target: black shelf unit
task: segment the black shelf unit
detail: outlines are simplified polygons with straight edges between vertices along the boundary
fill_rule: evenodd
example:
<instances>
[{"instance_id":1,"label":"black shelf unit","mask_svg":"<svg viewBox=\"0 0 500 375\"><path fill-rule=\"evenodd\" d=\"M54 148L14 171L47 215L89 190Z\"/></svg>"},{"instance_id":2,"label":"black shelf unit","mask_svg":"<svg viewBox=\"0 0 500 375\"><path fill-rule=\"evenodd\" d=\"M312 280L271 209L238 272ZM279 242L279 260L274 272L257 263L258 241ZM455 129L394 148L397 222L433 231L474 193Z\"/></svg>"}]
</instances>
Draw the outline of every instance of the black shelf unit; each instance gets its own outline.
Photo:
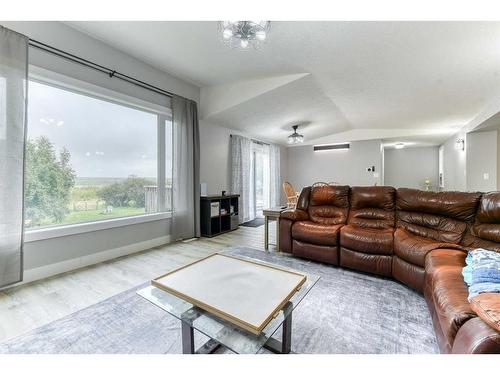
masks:
<instances>
[{"instance_id":1,"label":"black shelf unit","mask_svg":"<svg viewBox=\"0 0 500 375\"><path fill-rule=\"evenodd\" d=\"M214 195L201 197L200 208L201 231L201 235L205 237L211 237L237 229L239 224L239 195L234 194L232 195Z\"/></svg>"}]
</instances>

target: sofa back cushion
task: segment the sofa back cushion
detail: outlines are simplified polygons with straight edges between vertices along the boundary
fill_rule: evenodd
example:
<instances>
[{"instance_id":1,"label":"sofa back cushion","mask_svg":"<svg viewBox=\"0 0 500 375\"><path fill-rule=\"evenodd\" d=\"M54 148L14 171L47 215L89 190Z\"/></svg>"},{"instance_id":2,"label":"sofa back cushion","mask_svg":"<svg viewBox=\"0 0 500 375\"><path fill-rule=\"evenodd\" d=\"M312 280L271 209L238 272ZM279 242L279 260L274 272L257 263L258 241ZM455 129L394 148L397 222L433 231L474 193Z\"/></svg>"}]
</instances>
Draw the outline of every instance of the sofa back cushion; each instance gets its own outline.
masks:
<instances>
[{"instance_id":1,"label":"sofa back cushion","mask_svg":"<svg viewBox=\"0 0 500 375\"><path fill-rule=\"evenodd\" d=\"M463 241L464 246L475 248L483 248L500 251L500 192L490 192L482 195L474 222L470 227L468 232Z\"/></svg>"},{"instance_id":2,"label":"sofa back cushion","mask_svg":"<svg viewBox=\"0 0 500 375\"><path fill-rule=\"evenodd\" d=\"M490 192L482 195L480 202L478 211L476 216L476 220L472 228L474 234L482 239L496 242L500 242L500 192Z\"/></svg>"},{"instance_id":3,"label":"sofa back cushion","mask_svg":"<svg viewBox=\"0 0 500 375\"><path fill-rule=\"evenodd\" d=\"M367 228L384 229L393 228L395 223L395 194L396 190L392 187L386 186L368 186L364 187L352 187L350 195L350 206L348 222L349 224Z\"/></svg>"},{"instance_id":4,"label":"sofa back cushion","mask_svg":"<svg viewBox=\"0 0 500 375\"><path fill-rule=\"evenodd\" d=\"M311 188L310 186L303 188L298 198L296 209L299 209L307 212L308 210Z\"/></svg>"},{"instance_id":5,"label":"sofa back cushion","mask_svg":"<svg viewBox=\"0 0 500 375\"><path fill-rule=\"evenodd\" d=\"M471 223L474 217L481 194L477 193L453 192L432 192L413 189L399 188L396 194L396 206L397 210L396 219L396 226L405 230L415 235L432 239L436 241L443 242L458 243L462 238L467 228L467 223Z\"/></svg>"},{"instance_id":6,"label":"sofa back cushion","mask_svg":"<svg viewBox=\"0 0 500 375\"><path fill-rule=\"evenodd\" d=\"M328 186L318 186L312 187L310 191L308 208L309 216L311 220L318 223L331 225L346 224L349 206L349 186Z\"/></svg>"}]
</instances>

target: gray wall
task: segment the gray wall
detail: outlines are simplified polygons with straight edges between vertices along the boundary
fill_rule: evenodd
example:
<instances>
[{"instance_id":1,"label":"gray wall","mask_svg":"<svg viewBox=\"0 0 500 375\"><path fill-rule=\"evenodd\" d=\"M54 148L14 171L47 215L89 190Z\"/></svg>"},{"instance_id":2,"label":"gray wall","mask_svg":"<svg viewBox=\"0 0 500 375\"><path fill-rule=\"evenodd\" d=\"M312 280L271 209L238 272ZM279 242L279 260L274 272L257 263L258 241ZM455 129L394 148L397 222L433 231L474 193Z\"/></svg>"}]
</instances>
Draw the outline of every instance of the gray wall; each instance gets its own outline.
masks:
<instances>
[{"instance_id":1,"label":"gray wall","mask_svg":"<svg viewBox=\"0 0 500 375\"><path fill-rule=\"evenodd\" d=\"M230 191L230 134L236 134L252 137L239 131L226 128L202 120L200 123L200 152L201 156L200 167L200 182L207 183L208 194L218 194L223 190ZM281 177L282 181L286 181L288 174L288 152L286 147L280 146L280 161ZM283 191L282 193L282 202L286 201Z\"/></svg>"},{"instance_id":2,"label":"gray wall","mask_svg":"<svg viewBox=\"0 0 500 375\"><path fill-rule=\"evenodd\" d=\"M46 21L20 21L6 22L2 21L1 24L6 27L42 42L116 70L180 95L199 102L200 94L199 87L175 77L114 48L113 47L76 30L60 22ZM169 99L163 96L119 80L110 78L103 74L31 47L29 53L30 64L78 79L86 82L117 91L161 105L169 105Z\"/></svg>"},{"instance_id":3,"label":"gray wall","mask_svg":"<svg viewBox=\"0 0 500 375\"><path fill-rule=\"evenodd\" d=\"M492 131L467 133L466 153L467 191L482 191L484 192L497 190L497 130ZM486 173L490 176L485 176Z\"/></svg>"},{"instance_id":4,"label":"gray wall","mask_svg":"<svg viewBox=\"0 0 500 375\"><path fill-rule=\"evenodd\" d=\"M366 168L370 166L375 166L376 173L382 173L382 149L380 140L365 141L351 142L349 150L337 150L318 152L313 152L313 146L306 146L290 147L288 150L288 179L297 191L316 182L335 182L352 186L381 184L381 177L375 178L372 172L367 172Z\"/></svg>"},{"instance_id":5,"label":"gray wall","mask_svg":"<svg viewBox=\"0 0 500 375\"><path fill-rule=\"evenodd\" d=\"M399 149L393 149L385 148L385 155L384 167L385 175L385 184L398 188L403 187L421 189L425 189L424 180L431 179L431 185L433 190L437 190L438 184L438 153L439 147L419 147Z\"/></svg>"},{"instance_id":6,"label":"gray wall","mask_svg":"<svg viewBox=\"0 0 500 375\"><path fill-rule=\"evenodd\" d=\"M500 190L500 127L497 131L497 186L496 190Z\"/></svg>"},{"instance_id":7,"label":"gray wall","mask_svg":"<svg viewBox=\"0 0 500 375\"><path fill-rule=\"evenodd\" d=\"M498 146L500 139L497 129L492 131L482 131L465 133L461 132L454 135L443 144L444 190L470 191L492 191L498 189L499 177L499 151ZM455 143L458 138L465 139L465 151L455 149ZM489 178L485 179L484 173L489 174Z\"/></svg>"},{"instance_id":8,"label":"gray wall","mask_svg":"<svg viewBox=\"0 0 500 375\"><path fill-rule=\"evenodd\" d=\"M112 47L75 30L59 22L1 22L2 25L45 43L99 63L191 99L199 101L199 88L192 84L181 80L117 50ZM120 248L168 236L169 232L169 220L165 219L146 223L80 234L25 243L24 253L25 270L36 268L113 249ZM162 105L168 106L169 102L166 97L158 95L116 79L111 79L95 71L30 48L30 64L50 70L129 95Z\"/></svg>"},{"instance_id":9,"label":"gray wall","mask_svg":"<svg viewBox=\"0 0 500 375\"><path fill-rule=\"evenodd\" d=\"M443 168L444 190L453 191L467 191L466 172L466 151L459 150L455 149L456 140L459 138L465 139L466 135L462 131L449 138L443 145Z\"/></svg>"},{"instance_id":10,"label":"gray wall","mask_svg":"<svg viewBox=\"0 0 500 375\"><path fill-rule=\"evenodd\" d=\"M210 124L204 121L200 121L200 153L201 157L200 164L200 181L207 184L208 194L218 194L223 190L230 191L229 170L230 172L229 146L231 130L220 126Z\"/></svg>"}]
</instances>

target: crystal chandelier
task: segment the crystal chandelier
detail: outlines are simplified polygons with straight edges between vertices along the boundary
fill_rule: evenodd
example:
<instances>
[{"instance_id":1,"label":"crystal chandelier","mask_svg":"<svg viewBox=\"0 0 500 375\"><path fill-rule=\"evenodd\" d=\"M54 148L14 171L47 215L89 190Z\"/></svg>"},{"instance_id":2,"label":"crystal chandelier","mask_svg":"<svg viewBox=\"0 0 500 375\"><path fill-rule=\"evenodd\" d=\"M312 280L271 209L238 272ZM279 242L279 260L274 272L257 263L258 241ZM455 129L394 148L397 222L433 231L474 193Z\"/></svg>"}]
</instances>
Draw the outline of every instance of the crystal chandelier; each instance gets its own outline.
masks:
<instances>
[{"instance_id":1,"label":"crystal chandelier","mask_svg":"<svg viewBox=\"0 0 500 375\"><path fill-rule=\"evenodd\" d=\"M265 40L270 28L270 21L220 21L219 26L224 41L234 48L240 48L244 50L249 49L250 46L256 49L259 43Z\"/></svg>"},{"instance_id":2,"label":"crystal chandelier","mask_svg":"<svg viewBox=\"0 0 500 375\"><path fill-rule=\"evenodd\" d=\"M298 133L297 132L298 125L294 125L293 128L294 132L290 135L288 137L288 144L294 144L303 143L304 141L304 136Z\"/></svg>"}]
</instances>

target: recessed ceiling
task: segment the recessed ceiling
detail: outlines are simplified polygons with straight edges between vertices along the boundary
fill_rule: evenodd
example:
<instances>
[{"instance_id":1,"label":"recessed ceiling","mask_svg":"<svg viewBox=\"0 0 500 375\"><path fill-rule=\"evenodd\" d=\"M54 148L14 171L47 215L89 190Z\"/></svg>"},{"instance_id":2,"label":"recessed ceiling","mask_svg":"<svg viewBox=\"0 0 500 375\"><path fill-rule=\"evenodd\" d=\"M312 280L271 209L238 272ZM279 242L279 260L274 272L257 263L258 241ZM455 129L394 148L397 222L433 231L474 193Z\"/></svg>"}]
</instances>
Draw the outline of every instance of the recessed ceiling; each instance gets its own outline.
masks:
<instances>
[{"instance_id":1,"label":"recessed ceiling","mask_svg":"<svg viewBox=\"0 0 500 375\"><path fill-rule=\"evenodd\" d=\"M492 99L500 94L500 22L273 22L268 39L259 50L240 51L228 48L220 39L216 22L71 22L67 24L172 74L202 86L202 93L233 92L244 82L253 82L254 95L248 95L228 107L208 108L218 100L202 101L202 120L245 131L255 136L284 143L293 123L305 123L301 131L309 143L334 140L350 131L365 137L391 138L388 133L416 136L427 130L436 136L428 142L436 142L472 120ZM264 85L267 79L296 75L294 81L284 80L282 84Z\"/></svg>"}]
</instances>

